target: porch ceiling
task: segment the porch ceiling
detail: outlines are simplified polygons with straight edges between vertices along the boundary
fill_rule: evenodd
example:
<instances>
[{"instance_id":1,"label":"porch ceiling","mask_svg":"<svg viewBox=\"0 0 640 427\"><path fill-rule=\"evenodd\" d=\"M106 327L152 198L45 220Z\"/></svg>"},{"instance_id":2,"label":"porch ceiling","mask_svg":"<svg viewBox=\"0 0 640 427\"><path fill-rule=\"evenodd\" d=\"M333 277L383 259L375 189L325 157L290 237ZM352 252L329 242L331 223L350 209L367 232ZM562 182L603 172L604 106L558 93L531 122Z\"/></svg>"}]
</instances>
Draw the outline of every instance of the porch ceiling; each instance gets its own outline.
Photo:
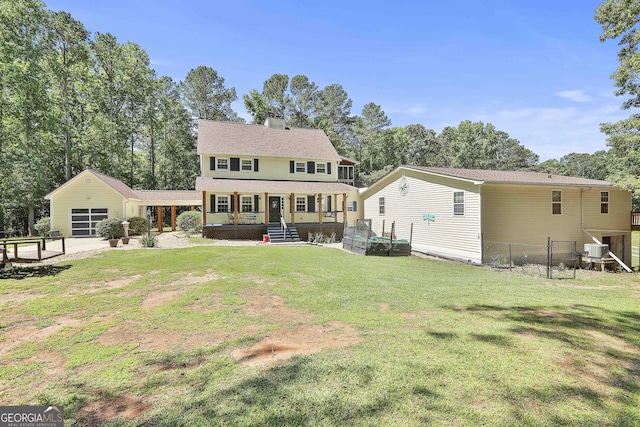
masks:
<instances>
[{"instance_id":1,"label":"porch ceiling","mask_svg":"<svg viewBox=\"0 0 640 427\"><path fill-rule=\"evenodd\" d=\"M217 179L198 177L196 181L196 191L221 192L250 192L261 193L263 192L276 193L347 193L355 189L353 187L343 183L333 182L314 182L292 181L249 180Z\"/></svg>"}]
</instances>

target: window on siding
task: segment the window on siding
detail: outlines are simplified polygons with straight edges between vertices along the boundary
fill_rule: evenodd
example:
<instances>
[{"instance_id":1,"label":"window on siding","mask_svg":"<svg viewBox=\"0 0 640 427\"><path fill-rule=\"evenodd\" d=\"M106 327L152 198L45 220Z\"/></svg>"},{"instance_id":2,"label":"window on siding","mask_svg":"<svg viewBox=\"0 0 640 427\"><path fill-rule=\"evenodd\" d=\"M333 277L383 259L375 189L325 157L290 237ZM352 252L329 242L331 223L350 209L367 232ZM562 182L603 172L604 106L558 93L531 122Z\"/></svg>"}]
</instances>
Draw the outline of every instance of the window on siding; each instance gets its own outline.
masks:
<instances>
[{"instance_id":1,"label":"window on siding","mask_svg":"<svg viewBox=\"0 0 640 427\"><path fill-rule=\"evenodd\" d=\"M385 199L384 197L380 197L379 200L379 215L385 215Z\"/></svg>"},{"instance_id":2,"label":"window on siding","mask_svg":"<svg viewBox=\"0 0 640 427\"><path fill-rule=\"evenodd\" d=\"M218 196L217 199L217 212L230 212L229 197L230 196Z\"/></svg>"},{"instance_id":3,"label":"window on siding","mask_svg":"<svg viewBox=\"0 0 640 427\"><path fill-rule=\"evenodd\" d=\"M609 212L609 192L607 191L602 191L600 194L601 199L600 208L601 214L608 214Z\"/></svg>"},{"instance_id":4,"label":"window on siding","mask_svg":"<svg viewBox=\"0 0 640 427\"><path fill-rule=\"evenodd\" d=\"M562 213L562 191L560 190L552 190L552 214L555 215L561 215Z\"/></svg>"},{"instance_id":5,"label":"window on siding","mask_svg":"<svg viewBox=\"0 0 640 427\"><path fill-rule=\"evenodd\" d=\"M220 170L229 170L229 160L225 158L218 158L217 161L217 169Z\"/></svg>"},{"instance_id":6,"label":"window on siding","mask_svg":"<svg viewBox=\"0 0 640 427\"><path fill-rule=\"evenodd\" d=\"M326 163L322 163L318 162L320 163L316 163L316 173L319 174L325 174L326 172Z\"/></svg>"},{"instance_id":7,"label":"window on siding","mask_svg":"<svg viewBox=\"0 0 640 427\"><path fill-rule=\"evenodd\" d=\"M244 171L253 171L253 160L251 159L242 159L241 162L241 170Z\"/></svg>"},{"instance_id":8,"label":"window on siding","mask_svg":"<svg viewBox=\"0 0 640 427\"><path fill-rule=\"evenodd\" d=\"M253 197L251 196L242 196L241 199L241 212L252 212L253 210Z\"/></svg>"},{"instance_id":9,"label":"window on siding","mask_svg":"<svg viewBox=\"0 0 640 427\"><path fill-rule=\"evenodd\" d=\"M306 173L306 163L304 162L295 162L295 169L296 173Z\"/></svg>"},{"instance_id":10,"label":"window on siding","mask_svg":"<svg viewBox=\"0 0 640 427\"><path fill-rule=\"evenodd\" d=\"M296 199L296 212L305 212L306 210L306 197L304 196L297 196Z\"/></svg>"},{"instance_id":11,"label":"window on siding","mask_svg":"<svg viewBox=\"0 0 640 427\"><path fill-rule=\"evenodd\" d=\"M348 205L348 209L346 209L350 212L357 212L357 201L353 201L352 203Z\"/></svg>"},{"instance_id":12,"label":"window on siding","mask_svg":"<svg viewBox=\"0 0 640 427\"><path fill-rule=\"evenodd\" d=\"M464 215L465 208L464 205L464 193L465 192L462 191L458 192L454 192L453 195L453 211L454 215Z\"/></svg>"}]
</instances>

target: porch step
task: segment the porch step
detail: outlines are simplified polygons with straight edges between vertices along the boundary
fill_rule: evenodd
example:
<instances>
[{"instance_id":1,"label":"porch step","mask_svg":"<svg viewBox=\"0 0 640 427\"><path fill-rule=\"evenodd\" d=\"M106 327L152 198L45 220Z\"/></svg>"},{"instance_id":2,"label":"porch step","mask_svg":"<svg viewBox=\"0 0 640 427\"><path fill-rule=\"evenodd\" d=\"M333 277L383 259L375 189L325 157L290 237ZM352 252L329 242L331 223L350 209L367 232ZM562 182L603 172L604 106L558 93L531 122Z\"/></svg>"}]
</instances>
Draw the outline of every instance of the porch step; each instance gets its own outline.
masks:
<instances>
[{"instance_id":1,"label":"porch step","mask_svg":"<svg viewBox=\"0 0 640 427\"><path fill-rule=\"evenodd\" d=\"M269 237L269 242L275 243L282 242L300 242L301 240L295 227L296 226L288 225L286 232L282 230L279 224L273 225L267 225L267 233Z\"/></svg>"}]
</instances>

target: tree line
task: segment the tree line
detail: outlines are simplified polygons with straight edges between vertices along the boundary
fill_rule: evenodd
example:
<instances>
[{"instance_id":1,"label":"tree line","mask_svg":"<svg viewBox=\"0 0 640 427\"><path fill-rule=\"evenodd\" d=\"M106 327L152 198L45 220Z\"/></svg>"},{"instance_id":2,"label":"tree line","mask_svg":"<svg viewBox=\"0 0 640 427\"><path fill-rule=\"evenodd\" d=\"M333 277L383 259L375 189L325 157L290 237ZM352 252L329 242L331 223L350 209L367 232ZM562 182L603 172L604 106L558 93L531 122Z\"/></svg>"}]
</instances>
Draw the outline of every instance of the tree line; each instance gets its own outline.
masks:
<instances>
[{"instance_id":1,"label":"tree line","mask_svg":"<svg viewBox=\"0 0 640 427\"><path fill-rule=\"evenodd\" d=\"M0 1L0 230L12 229L31 233L36 219L47 215L48 203L43 197L84 169L90 168L122 180L133 188L156 189L192 189L200 172L196 151L197 119L245 122L231 106L239 96L212 67L201 65L191 69L182 81L177 82L166 76L158 76L151 67L148 54L136 42L121 43L110 33L92 33L68 13L51 11L39 0ZM439 133L418 123L395 128L379 104L368 102L358 114L352 112L353 102L339 83L320 88L305 75L274 74L266 79L261 87L241 96L253 124L262 124L268 116L283 117L289 127L323 129L340 154L360 161L357 179L361 185L367 185L401 164L463 168L540 171L599 179L607 178L610 152L587 154L572 153L560 159L539 163L539 157L505 132L497 129L490 123L463 121L457 126L446 127Z\"/></svg>"}]
</instances>

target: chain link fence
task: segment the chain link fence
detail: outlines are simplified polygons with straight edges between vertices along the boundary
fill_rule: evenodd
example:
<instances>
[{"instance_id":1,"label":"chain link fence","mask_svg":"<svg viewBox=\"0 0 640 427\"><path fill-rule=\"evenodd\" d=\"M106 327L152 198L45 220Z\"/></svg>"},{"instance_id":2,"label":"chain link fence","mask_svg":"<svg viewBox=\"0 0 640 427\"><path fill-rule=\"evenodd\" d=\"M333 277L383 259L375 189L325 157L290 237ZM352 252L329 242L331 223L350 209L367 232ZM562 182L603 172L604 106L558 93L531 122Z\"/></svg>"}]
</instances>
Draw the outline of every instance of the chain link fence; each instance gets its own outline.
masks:
<instances>
[{"instance_id":1,"label":"chain link fence","mask_svg":"<svg viewBox=\"0 0 640 427\"><path fill-rule=\"evenodd\" d=\"M509 242L499 242L485 241L483 245L483 263L497 269L506 269L528 275L549 278L564 279L575 278L576 270L579 265L579 255L576 250L576 241L555 241L548 239L548 245L538 245Z\"/></svg>"}]
</instances>

